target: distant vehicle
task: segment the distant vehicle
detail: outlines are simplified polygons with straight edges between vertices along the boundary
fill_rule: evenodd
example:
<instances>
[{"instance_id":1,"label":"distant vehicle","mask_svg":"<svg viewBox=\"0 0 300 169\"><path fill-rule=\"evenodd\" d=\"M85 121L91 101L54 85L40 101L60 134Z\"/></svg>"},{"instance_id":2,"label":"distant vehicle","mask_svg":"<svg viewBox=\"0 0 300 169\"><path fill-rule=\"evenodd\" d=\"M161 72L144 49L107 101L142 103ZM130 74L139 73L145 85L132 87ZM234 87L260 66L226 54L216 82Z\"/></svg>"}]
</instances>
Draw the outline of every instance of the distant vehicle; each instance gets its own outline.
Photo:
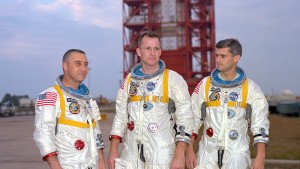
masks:
<instances>
[{"instance_id":1,"label":"distant vehicle","mask_svg":"<svg viewBox=\"0 0 300 169\"><path fill-rule=\"evenodd\" d=\"M16 110L15 106L10 102L8 101L0 105L0 117L2 117L6 115L10 116L14 116L16 111Z\"/></svg>"},{"instance_id":2,"label":"distant vehicle","mask_svg":"<svg viewBox=\"0 0 300 169\"><path fill-rule=\"evenodd\" d=\"M282 115L291 116L296 116L298 117L300 113L299 104L297 101L285 101L283 102L279 102L276 107L278 113Z\"/></svg>"}]
</instances>

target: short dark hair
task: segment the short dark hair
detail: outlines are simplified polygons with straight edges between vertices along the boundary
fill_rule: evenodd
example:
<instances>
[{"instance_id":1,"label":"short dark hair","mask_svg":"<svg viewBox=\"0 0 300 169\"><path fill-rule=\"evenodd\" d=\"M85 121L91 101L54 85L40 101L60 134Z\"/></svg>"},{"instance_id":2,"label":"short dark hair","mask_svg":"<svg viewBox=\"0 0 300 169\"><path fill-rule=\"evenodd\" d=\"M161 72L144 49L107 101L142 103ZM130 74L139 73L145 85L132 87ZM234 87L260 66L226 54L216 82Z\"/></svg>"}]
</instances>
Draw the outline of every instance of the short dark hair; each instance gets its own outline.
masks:
<instances>
[{"instance_id":1,"label":"short dark hair","mask_svg":"<svg viewBox=\"0 0 300 169\"><path fill-rule=\"evenodd\" d=\"M138 47L141 47L141 43L143 38L146 36L147 37L154 38L158 38L158 39L160 43L160 38L157 33L150 31L144 31L146 32L142 32L139 37L138 40Z\"/></svg>"},{"instance_id":2,"label":"short dark hair","mask_svg":"<svg viewBox=\"0 0 300 169\"><path fill-rule=\"evenodd\" d=\"M70 49L63 55L62 62L65 62L71 54L75 52L75 53L79 53L86 54L85 52L79 49Z\"/></svg>"},{"instance_id":3,"label":"short dark hair","mask_svg":"<svg viewBox=\"0 0 300 169\"><path fill-rule=\"evenodd\" d=\"M233 38L229 38L229 39L220 40L216 45L216 48L229 48L229 50L232 54L233 56L238 55L242 56L242 46L238 40Z\"/></svg>"}]
</instances>

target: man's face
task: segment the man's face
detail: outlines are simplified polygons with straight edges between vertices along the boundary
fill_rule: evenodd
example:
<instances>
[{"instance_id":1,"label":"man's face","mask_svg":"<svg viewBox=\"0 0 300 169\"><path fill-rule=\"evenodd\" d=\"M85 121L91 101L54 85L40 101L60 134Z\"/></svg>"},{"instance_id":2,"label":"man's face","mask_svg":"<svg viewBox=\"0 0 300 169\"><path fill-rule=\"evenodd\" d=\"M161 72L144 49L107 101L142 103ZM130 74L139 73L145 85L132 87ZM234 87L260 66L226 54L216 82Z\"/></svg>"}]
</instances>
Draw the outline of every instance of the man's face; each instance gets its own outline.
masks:
<instances>
[{"instance_id":1,"label":"man's face","mask_svg":"<svg viewBox=\"0 0 300 169\"><path fill-rule=\"evenodd\" d=\"M237 62L239 61L240 57L240 55L237 55L233 56L229 48L217 48L215 53L216 61L216 65L218 70L222 72L227 72L233 70L235 70Z\"/></svg>"},{"instance_id":2,"label":"man's face","mask_svg":"<svg viewBox=\"0 0 300 169\"><path fill-rule=\"evenodd\" d=\"M141 60L142 64L142 66L154 66L158 65L158 61L160 57L161 53L161 51L160 42L158 38L153 38L145 36L142 40L141 42L141 46L140 47L136 49L136 51Z\"/></svg>"},{"instance_id":3,"label":"man's face","mask_svg":"<svg viewBox=\"0 0 300 169\"><path fill-rule=\"evenodd\" d=\"M76 52L74 52L65 60L67 61L63 62L64 75L64 79L65 79L69 81L68 83L79 83L83 82L86 77L88 73L88 62L86 57L85 54L80 53Z\"/></svg>"}]
</instances>

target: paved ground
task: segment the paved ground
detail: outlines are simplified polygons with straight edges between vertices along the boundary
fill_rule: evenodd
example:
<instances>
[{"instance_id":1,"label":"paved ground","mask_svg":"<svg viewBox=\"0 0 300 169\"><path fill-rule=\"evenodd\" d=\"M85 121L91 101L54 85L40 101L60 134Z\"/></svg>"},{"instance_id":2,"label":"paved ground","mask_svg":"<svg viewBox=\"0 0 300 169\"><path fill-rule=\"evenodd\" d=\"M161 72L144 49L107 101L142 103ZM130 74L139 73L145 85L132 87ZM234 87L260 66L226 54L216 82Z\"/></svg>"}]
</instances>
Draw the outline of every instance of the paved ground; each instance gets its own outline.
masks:
<instances>
[{"instance_id":1,"label":"paved ground","mask_svg":"<svg viewBox=\"0 0 300 169\"><path fill-rule=\"evenodd\" d=\"M6 117L0 118L0 169L45 169L49 168L46 162L43 162L39 154L39 152L33 141L32 135L34 127L33 125L34 121L34 115L25 115L27 116L22 116ZM103 133L104 140L106 147L104 150L105 158L107 158L109 149L109 143L108 136L110 131L111 125L113 119L114 113L106 113L107 120L101 121L101 129Z\"/></svg>"},{"instance_id":2,"label":"paved ground","mask_svg":"<svg viewBox=\"0 0 300 169\"><path fill-rule=\"evenodd\" d=\"M49 168L46 162L43 162L36 147L32 137L33 129L34 115L23 115L25 116L4 117L0 119L0 169L45 169ZM300 161L272 160L266 160L266 169L285 169L300 168ZM104 140L106 147L104 151L105 158L107 158L109 149L109 142L108 137L113 119L114 113L106 113L106 120L101 121L101 129L103 133Z\"/></svg>"}]
</instances>

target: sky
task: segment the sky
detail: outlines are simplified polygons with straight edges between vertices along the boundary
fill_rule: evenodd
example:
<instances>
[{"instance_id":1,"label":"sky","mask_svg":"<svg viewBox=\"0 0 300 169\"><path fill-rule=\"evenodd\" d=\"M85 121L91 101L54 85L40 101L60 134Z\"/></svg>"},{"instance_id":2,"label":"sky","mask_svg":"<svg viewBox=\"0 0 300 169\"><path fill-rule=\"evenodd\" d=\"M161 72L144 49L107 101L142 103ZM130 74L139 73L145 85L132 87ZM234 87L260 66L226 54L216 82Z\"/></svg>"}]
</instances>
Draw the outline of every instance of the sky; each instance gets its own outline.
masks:
<instances>
[{"instance_id":1,"label":"sky","mask_svg":"<svg viewBox=\"0 0 300 169\"><path fill-rule=\"evenodd\" d=\"M91 94L96 98L101 95L110 99L115 99L122 79L123 61L122 44L122 0L117 0L0 0L0 101L6 93L13 95L27 95L31 98L37 97L40 92L53 85L57 76L62 73L61 60L64 53L71 48L77 48L85 51L89 61L89 74L84 82L90 89ZM298 47L300 43L300 0L215 0L216 42L226 38L238 38L243 47L243 54L239 64L245 71L247 76L256 82L266 95L276 95L285 90L289 90L300 96L300 55Z\"/></svg>"}]
</instances>

